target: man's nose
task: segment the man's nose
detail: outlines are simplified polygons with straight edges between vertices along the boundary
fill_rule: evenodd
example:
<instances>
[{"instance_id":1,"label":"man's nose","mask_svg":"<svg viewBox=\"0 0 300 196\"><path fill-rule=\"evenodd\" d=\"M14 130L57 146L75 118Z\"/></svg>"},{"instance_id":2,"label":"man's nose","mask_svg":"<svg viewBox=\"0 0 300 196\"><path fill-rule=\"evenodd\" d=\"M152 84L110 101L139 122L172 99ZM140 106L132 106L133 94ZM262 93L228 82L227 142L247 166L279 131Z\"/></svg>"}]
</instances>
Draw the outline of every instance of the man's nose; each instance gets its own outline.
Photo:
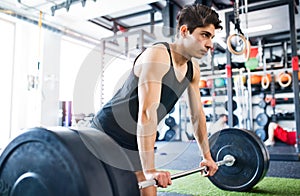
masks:
<instances>
[{"instance_id":1,"label":"man's nose","mask_svg":"<svg viewBox=\"0 0 300 196\"><path fill-rule=\"evenodd\" d=\"M209 49L213 49L213 44L212 39L208 39L210 40L207 40L206 47Z\"/></svg>"}]
</instances>

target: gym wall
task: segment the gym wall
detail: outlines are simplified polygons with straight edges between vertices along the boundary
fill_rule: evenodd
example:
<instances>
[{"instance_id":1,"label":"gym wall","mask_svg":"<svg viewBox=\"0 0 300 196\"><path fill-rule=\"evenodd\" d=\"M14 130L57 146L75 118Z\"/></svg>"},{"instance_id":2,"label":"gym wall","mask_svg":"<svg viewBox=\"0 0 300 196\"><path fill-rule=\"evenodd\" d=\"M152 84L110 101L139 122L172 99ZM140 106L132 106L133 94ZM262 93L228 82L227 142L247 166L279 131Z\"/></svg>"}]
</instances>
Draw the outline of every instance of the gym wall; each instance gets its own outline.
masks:
<instances>
[{"instance_id":1,"label":"gym wall","mask_svg":"<svg viewBox=\"0 0 300 196\"><path fill-rule=\"evenodd\" d=\"M1 117L3 123L2 130L0 134L0 148L4 146L8 141L21 133L24 128L35 126L56 126L60 125L59 115L61 117L60 102L67 97L59 97L62 92L66 92L65 88L73 89L74 79L82 62L92 47L90 46L85 54L74 56L73 51L61 49L61 44L72 40L66 40L62 34L45 29L42 29L41 33L40 46L39 45L39 31L38 26L9 16L1 16L0 21L1 29L5 29L5 33L1 34L1 41L0 50L2 55L1 86L3 93L1 104L2 108ZM73 50L87 47L78 41L74 41ZM71 71L73 76L71 84L62 77L71 76ZM36 69L40 60L40 70ZM67 64L62 65L62 62L70 62ZM69 96L72 97L72 89ZM75 63L78 64L76 69Z\"/></svg>"}]
</instances>

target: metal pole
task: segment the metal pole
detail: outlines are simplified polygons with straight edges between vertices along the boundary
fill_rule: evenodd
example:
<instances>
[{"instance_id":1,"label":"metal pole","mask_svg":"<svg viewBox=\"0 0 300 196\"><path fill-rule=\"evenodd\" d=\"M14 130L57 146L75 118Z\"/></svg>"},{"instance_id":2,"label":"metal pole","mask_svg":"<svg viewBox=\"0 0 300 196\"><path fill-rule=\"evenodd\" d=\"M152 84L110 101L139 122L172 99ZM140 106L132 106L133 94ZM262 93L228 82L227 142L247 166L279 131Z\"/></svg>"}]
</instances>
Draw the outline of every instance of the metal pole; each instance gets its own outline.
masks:
<instances>
[{"instance_id":1,"label":"metal pole","mask_svg":"<svg viewBox=\"0 0 300 196\"><path fill-rule=\"evenodd\" d=\"M105 64L104 62L105 58L104 60L105 50L105 45L106 41L104 40L102 40L100 46L100 71L101 75L100 86L100 106L102 107L104 104L104 66Z\"/></svg>"},{"instance_id":2,"label":"metal pole","mask_svg":"<svg viewBox=\"0 0 300 196\"><path fill-rule=\"evenodd\" d=\"M204 171L208 168L205 166L201 166L203 167L199 167L189 170L185 171L175 174L171 175L171 180L173 180L179 178L195 173L203 171ZM222 160L215 163L219 166L225 165L228 166L232 166L234 164L235 160L235 158L231 155L225 155L223 159L224 160Z\"/></svg>"},{"instance_id":3,"label":"metal pole","mask_svg":"<svg viewBox=\"0 0 300 196\"><path fill-rule=\"evenodd\" d=\"M212 103L213 115L212 122L215 123L217 119L216 110L216 102L215 104L216 99L216 95L214 81L216 79L212 79L213 82L212 83L211 95L212 99ZM214 70L214 51L211 51L212 58L211 59L210 66L211 64L212 75L215 75Z\"/></svg>"},{"instance_id":4,"label":"metal pole","mask_svg":"<svg viewBox=\"0 0 300 196\"><path fill-rule=\"evenodd\" d=\"M232 81L232 77L231 58L231 53L227 50L226 49L227 63L226 67L227 83L227 90L228 102L227 100L228 107L227 105L228 111L228 123L229 127L233 127L233 101L233 93L232 89L233 89ZM229 37L230 29L230 23L231 13L226 13L225 16L225 22L226 34L227 38Z\"/></svg>"},{"instance_id":5,"label":"metal pole","mask_svg":"<svg viewBox=\"0 0 300 196\"><path fill-rule=\"evenodd\" d=\"M292 79L293 85L294 98L295 112L294 111L296 126L297 136L296 140L297 144L297 152L300 152L300 110L299 103L300 105L299 96L299 83L298 79L299 65L299 61L297 53L297 37L295 19L295 10L296 8L294 4L294 0L290 0L288 4L289 5L289 9L290 29L291 40L292 58L292 65L293 75Z\"/></svg>"}]
</instances>

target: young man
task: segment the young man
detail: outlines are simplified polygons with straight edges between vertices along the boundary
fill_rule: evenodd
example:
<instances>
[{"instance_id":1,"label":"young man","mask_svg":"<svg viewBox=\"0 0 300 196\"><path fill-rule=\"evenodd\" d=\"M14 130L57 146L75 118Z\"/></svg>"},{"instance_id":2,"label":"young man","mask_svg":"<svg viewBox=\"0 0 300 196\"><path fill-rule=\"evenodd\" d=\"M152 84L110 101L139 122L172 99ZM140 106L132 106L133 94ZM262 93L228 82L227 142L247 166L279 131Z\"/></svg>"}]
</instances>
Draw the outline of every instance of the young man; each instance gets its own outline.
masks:
<instances>
[{"instance_id":1,"label":"young man","mask_svg":"<svg viewBox=\"0 0 300 196\"><path fill-rule=\"evenodd\" d=\"M134 167L134 170L138 181L143 181L147 179L156 179L158 187L166 187L171 184L170 173L167 171L160 171L155 168L154 157L154 148L158 123L172 109L183 92L187 89L189 97L189 102L191 113L191 117L194 128L194 135L203 154L203 159L200 164L202 166L207 166L209 172L205 175L212 176L217 171L218 167L211 157L206 128L206 118L200 100L199 84L200 72L199 66L194 59L192 63L192 58L202 58L213 46L212 40L215 34L215 29L221 29L221 22L217 13L206 6L197 4L186 6L182 9L178 18L177 35L175 43L158 43L148 48L137 57L130 75L122 87L114 96L97 114L93 120L92 127L102 130L112 137L126 152ZM156 195L156 187L152 186L141 190L141 195Z\"/></svg>"},{"instance_id":2,"label":"young man","mask_svg":"<svg viewBox=\"0 0 300 196\"><path fill-rule=\"evenodd\" d=\"M296 131L289 131L283 128L278 124L274 122L270 122L268 128L268 139L263 143L267 146L273 146L275 143L275 138L276 138L285 143L289 145L295 145L296 143Z\"/></svg>"}]
</instances>

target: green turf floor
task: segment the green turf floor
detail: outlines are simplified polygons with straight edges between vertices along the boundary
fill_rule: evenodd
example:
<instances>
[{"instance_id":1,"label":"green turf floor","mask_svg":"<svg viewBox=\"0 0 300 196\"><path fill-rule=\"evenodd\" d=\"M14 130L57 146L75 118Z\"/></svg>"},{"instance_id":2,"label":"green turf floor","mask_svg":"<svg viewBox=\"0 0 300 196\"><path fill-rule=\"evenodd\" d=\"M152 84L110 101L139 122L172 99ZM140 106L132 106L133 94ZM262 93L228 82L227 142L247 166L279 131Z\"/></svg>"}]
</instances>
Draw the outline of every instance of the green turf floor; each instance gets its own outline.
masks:
<instances>
[{"instance_id":1,"label":"green turf floor","mask_svg":"<svg viewBox=\"0 0 300 196\"><path fill-rule=\"evenodd\" d=\"M225 191L218 188L211 183L208 178L203 177L199 174L193 174L179 179L173 180L173 184L167 188L163 189L162 187L157 190L160 192L171 192L190 195L199 196L203 196L207 195L212 196L221 196L230 195L234 196L253 195L265 195L296 196L300 196L300 179L282 178L266 177L257 184L253 188L250 192L237 192Z\"/></svg>"}]
</instances>

